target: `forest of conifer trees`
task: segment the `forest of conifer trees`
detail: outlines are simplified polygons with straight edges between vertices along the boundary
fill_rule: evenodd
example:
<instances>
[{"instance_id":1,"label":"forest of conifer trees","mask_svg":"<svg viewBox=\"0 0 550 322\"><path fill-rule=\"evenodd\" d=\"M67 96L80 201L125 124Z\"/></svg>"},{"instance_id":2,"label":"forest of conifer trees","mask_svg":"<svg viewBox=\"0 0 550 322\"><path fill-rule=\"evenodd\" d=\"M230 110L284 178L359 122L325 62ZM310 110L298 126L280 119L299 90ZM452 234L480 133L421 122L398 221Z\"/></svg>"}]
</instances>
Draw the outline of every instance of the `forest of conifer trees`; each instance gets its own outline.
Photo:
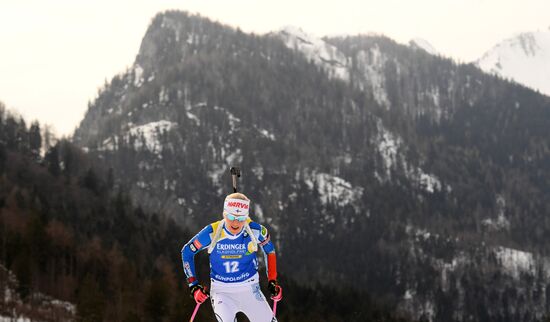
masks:
<instances>
[{"instance_id":1,"label":"forest of conifer trees","mask_svg":"<svg viewBox=\"0 0 550 322\"><path fill-rule=\"evenodd\" d=\"M124 187L117 184L116 174L102 166L100 160L91 160L88 155L65 139L58 140L41 131L39 122L33 122L29 128L24 119L9 112L0 105L0 316L11 317L23 316L36 321L181 321L190 317L195 302L189 297L180 265L180 248L192 235L161 214L146 213L128 197ZM285 298L279 309L280 321L409 321L392 313L392 308L364 293L334 289L322 286L303 287L283 274L281 281L285 287ZM198 321L213 321L211 309L207 303L199 312ZM205 256L201 254L198 259L200 276L207 280L208 270ZM42 154L45 139L53 143ZM57 302L70 303L64 306L52 305ZM241 316L238 321L246 321L246 317ZM13 290L16 294L6 295Z\"/></svg>"}]
</instances>

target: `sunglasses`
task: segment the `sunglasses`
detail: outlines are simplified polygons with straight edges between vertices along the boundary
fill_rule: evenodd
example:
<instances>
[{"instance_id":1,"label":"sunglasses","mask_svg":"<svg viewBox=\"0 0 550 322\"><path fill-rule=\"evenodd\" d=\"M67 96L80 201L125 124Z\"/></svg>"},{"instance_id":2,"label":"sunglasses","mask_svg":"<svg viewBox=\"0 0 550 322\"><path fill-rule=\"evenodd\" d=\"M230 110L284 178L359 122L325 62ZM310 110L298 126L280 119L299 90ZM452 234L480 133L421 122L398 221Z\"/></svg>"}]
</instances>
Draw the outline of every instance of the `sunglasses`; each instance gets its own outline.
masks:
<instances>
[{"instance_id":1,"label":"sunglasses","mask_svg":"<svg viewBox=\"0 0 550 322\"><path fill-rule=\"evenodd\" d=\"M228 220L232 221L236 220L240 222L244 222L248 217L249 216L237 216L227 213L229 214L226 214Z\"/></svg>"}]
</instances>

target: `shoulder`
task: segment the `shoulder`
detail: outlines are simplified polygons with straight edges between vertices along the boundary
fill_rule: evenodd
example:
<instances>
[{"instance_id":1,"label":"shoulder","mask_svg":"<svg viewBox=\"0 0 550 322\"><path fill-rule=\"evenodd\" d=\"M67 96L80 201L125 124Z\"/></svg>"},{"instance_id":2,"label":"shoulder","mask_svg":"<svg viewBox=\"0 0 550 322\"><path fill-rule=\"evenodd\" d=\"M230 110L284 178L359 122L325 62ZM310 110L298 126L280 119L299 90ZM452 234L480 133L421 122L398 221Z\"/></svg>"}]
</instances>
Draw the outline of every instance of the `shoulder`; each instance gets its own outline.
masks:
<instances>
[{"instance_id":1,"label":"shoulder","mask_svg":"<svg viewBox=\"0 0 550 322\"><path fill-rule=\"evenodd\" d=\"M218 227L222 224L222 220L220 220L215 222L214 222L205 227L205 229L209 229L211 233L212 232L215 232Z\"/></svg>"},{"instance_id":2,"label":"shoulder","mask_svg":"<svg viewBox=\"0 0 550 322\"><path fill-rule=\"evenodd\" d=\"M214 222L207 225L197 234L199 235L209 235L215 232L219 225L220 225L221 221L216 221L218 222Z\"/></svg>"},{"instance_id":3,"label":"shoulder","mask_svg":"<svg viewBox=\"0 0 550 322\"><path fill-rule=\"evenodd\" d=\"M248 223L250 228L254 230L261 230L261 229L263 226L256 222L249 219Z\"/></svg>"},{"instance_id":4,"label":"shoulder","mask_svg":"<svg viewBox=\"0 0 550 322\"><path fill-rule=\"evenodd\" d=\"M268 231L266 227L265 226L253 221L250 221L249 224L250 228L254 231L257 231L259 235L265 237L268 235Z\"/></svg>"}]
</instances>

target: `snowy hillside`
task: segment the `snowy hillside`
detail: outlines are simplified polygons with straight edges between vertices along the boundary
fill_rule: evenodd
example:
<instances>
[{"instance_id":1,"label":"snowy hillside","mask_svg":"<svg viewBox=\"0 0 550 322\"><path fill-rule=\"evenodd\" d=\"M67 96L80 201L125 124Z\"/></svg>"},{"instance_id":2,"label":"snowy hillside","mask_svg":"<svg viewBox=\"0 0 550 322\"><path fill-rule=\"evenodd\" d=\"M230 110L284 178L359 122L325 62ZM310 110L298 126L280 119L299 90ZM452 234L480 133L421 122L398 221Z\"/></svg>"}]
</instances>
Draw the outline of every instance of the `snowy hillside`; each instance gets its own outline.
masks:
<instances>
[{"instance_id":1,"label":"snowy hillside","mask_svg":"<svg viewBox=\"0 0 550 322\"><path fill-rule=\"evenodd\" d=\"M284 42L287 47L296 51L300 52L310 61L321 67L325 70L333 77L346 81L350 81L350 71L352 67L350 63L352 57L346 57L338 48L315 36L307 33L301 29L296 27L286 27L277 33L277 34ZM386 82L383 70L388 58L382 54L378 46L374 46L368 50L361 50L356 56L358 73L363 76L356 80L358 86L363 90L367 89L372 91L378 103L382 106L389 107L390 104L384 87Z\"/></svg>"},{"instance_id":2,"label":"snowy hillside","mask_svg":"<svg viewBox=\"0 0 550 322\"><path fill-rule=\"evenodd\" d=\"M540 91L546 95L550 95L550 31L523 33L517 36L503 41L484 54L483 57L476 62L481 69L487 72L497 74L503 77L512 79L519 83Z\"/></svg>"},{"instance_id":3,"label":"snowy hillside","mask_svg":"<svg viewBox=\"0 0 550 322\"><path fill-rule=\"evenodd\" d=\"M324 66L331 75L344 80L349 80L348 64L346 58L338 49L319 38L305 32L300 28L289 26L287 26L278 33L285 43L287 47L297 50L303 53L307 59L313 61L318 65Z\"/></svg>"},{"instance_id":4,"label":"snowy hillside","mask_svg":"<svg viewBox=\"0 0 550 322\"><path fill-rule=\"evenodd\" d=\"M427 41L425 39L419 38L414 38L409 41L409 45L413 48L418 48L424 50L428 53L433 55L437 55L439 54L437 50Z\"/></svg>"}]
</instances>

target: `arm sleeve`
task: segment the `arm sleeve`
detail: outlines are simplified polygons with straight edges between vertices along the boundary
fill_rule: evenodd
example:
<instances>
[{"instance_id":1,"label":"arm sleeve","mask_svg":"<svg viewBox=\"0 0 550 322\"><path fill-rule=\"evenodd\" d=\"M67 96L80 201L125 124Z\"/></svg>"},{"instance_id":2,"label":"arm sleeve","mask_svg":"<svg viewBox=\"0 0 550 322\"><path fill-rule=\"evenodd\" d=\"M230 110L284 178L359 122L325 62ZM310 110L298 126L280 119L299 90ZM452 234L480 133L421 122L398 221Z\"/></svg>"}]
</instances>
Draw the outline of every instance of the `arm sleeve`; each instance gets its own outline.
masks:
<instances>
[{"instance_id":1,"label":"arm sleeve","mask_svg":"<svg viewBox=\"0 0 550 322\"><path fill-rule=\"evenodd\" d=\"M268 278L268 280L277 280L277 273L276 256L274 244L271 242L270 235L267 229L263 225L259 225L260 231L258 238L259 245L263 248L264 256Z\"/></svg>"},{"instance_id":2,"label":"arm sleeve","mask_svg":"<svg viewBox=\"0 0 550 322\"><path fill-rule=\"evenodd\" d=\"M195 254L204 249L211 243L211 238L210 236L213 230L211 225L209 225L204 228L187 243L183 247L181 251L182 260L183 264L184 272L186 276L189 287L198 284L198 281L196 276L194 258Z\"/></svg>"}]
</instances>

